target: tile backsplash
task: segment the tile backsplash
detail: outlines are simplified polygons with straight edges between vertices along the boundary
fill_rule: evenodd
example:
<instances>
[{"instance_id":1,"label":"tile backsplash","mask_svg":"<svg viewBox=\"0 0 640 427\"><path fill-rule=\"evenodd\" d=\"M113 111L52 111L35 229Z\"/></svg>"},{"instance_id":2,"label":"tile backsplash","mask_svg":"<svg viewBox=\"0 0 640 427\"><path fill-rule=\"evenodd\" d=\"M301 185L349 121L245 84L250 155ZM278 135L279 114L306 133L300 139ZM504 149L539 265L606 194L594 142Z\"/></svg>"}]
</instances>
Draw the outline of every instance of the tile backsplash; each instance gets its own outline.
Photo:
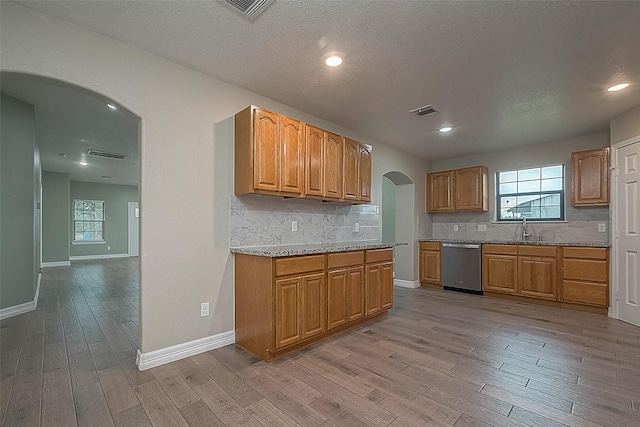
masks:
<instances>
[{"instance_id":1,"label":"tile backsplash","mask_svg":"<svg viewBox=\"0 0 640 427\"><path fill-rule=\"evenodd\" d=\"M239 197L232 195L230 202L230 247L249 246L262 246L296 244L303 244L377 240L381 239L381 227L380 208L375 205L350 205L339 203L323 202L316 200L292 199L252 194ZM292 231L292 221L297 221L297 231ZM355 223L359 223L359 232L355 231Z\"/></svg>"}]
</instances>

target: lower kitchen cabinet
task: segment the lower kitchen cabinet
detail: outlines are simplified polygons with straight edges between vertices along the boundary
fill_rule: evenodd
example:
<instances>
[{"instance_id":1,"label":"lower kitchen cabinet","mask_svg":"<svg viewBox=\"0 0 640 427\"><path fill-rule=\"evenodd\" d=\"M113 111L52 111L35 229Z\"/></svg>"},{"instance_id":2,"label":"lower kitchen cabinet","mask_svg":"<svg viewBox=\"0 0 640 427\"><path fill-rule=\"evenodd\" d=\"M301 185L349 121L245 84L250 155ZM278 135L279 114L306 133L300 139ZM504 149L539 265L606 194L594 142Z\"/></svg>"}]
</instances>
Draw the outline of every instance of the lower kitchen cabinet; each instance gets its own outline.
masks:
<instances>
[{"instance_id":1,"label":"lower kitchen cabinet","mask_svg":"<svg viewBox=\"0 0 640 427\"><path fill-rule=\"evenodd\" d=\"M441 285L441 251L440 242L420 242L420 257L419 261L420 281L422 284L433 285Z\"/></svg>"},{"instance_id":2,"label":"lower kitchen cabinet","mask_svg":"<svg viewBox=\"0 0 640 427\"><path fill-rule=\"evenodd\" d=\"M482 286L484 291L500 292L502 293L513 294L517 293L518 272L517 246L513 245L501 245L485 244L482 248L483 253L482 266Z\"/></svg>"},{"instance_id":3,"label":"lower kitchen cabinet","mask_svg":"<svg viewBox=\"0 0 640 427\"><path fill-rule=\"evenodd\" d=\"M393 249L377 249L373 250L278 258L240 254L235 254L235 329L236 343L266 361L320 340L327 336L350 328L364 322L386 315L387 310L393 306Z\"/></svg>"},{"instance_id":4,"label":"lower kitchen cabinet","mask_svg":"<svg viewBox=\"0 0 640 427\"><path fill-rule=\"evenodd\" d=\"M608 283L609 261L609 250L605 248L573 247L564 247L562 258L562 301L589 305L599 307L608 307L609 301Z\"/></svg>"},{"instance_id":5,"label":"lower kitchen cabinet","mask_svg":"<svg viewBox=\"0 0 640 427\"><path fill-rule=\"evenodd\" d=\"M527 296L537 298L553 300L558 300L557 258L557 247L553 246L532 246L518 245L518 293Z\"/></svg>"}]
</instances>

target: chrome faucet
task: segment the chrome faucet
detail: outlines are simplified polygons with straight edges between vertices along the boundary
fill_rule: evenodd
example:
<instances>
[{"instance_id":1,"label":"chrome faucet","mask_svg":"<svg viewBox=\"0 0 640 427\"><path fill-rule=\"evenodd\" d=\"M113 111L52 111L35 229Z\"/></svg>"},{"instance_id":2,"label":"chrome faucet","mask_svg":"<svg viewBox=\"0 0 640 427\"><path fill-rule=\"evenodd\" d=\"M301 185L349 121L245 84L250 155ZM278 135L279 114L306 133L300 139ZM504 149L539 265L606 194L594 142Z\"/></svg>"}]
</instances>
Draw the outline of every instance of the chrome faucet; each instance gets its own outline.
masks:
<instances>
[{"instance_id":1,"label":"chrome faucet","mask_svg":"<svg viewBox=\"0 0 640 427\"><path fill-rule=\"evenodd\" d=\"M529 237L531 237L531 234L527 232L526 216L525 218L524 216L522 223L522 240L528 240Z\"/></svg>"}]
</instances>

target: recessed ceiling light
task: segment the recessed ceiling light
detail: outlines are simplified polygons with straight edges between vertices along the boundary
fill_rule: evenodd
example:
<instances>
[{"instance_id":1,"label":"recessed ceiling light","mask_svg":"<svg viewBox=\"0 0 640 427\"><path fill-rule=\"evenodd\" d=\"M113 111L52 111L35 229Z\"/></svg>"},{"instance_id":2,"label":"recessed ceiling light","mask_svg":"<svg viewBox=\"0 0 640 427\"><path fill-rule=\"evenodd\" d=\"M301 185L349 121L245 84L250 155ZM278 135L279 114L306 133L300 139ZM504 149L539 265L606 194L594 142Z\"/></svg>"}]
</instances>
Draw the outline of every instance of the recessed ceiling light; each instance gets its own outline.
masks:
<instances>
[{"instance_id":1,"label":"recessed ceiling light","mask_svg":"<svg viewBox=\"0 0 640 427\"><path fill-rule=\"evenodd\" d=\"M343 62L344 55L338 52L331 52L323 56L323 61L327 66L332 67L336 67L340 66Z\"/></svg>"},{"instance_id":2,"label":"recessed ceiling light","mask_svg":"<svg viewBox=\"0 0 640 427\"><path fill-rule=\"evenodd\" d=\"M443 133L446 133L451 131L452 129L452 127L448 126L446 126L439 129L439 131Z\"/></svg>"},{"instance_id":3,"label":"recessed ceiling light","mask_svg":"<svg viewBox=\"0 0 640 427\"><path fill-rule=\"evenodd\" d=\"M117 110L117 108L114 104L110 103L107 103L107 107L113 110Z\"/></svg>"},{"instance_id":4,"label":"recessed ceiling light","mask_svg":"<svg viewBox=\"0 0 640 427\"><path fill-rule=\"evenodd\" d=\"M609 87L607 90L610 92L618 91L626 88L631 84L627 83L622 83L620 84L619 84Z\"/></svg>"},{"instance_id":5,"label":"recessed ceiling light","mask_svg":"<svg viewBox=\"0 0 640 427\"><path fill-rule=\"evenodd\" d=\"M89 164L86 162L82 161L78 163L82 166L86 166Z\"/></svg>"},{"instance_id":6,"label":"recessed ceiling light","mask_svg":"<svg viewBox=\"0 0 640 427\"><path fill-rule=\"evenodd\" d=\"M111 179L112 177L113 176L103 175L100 177L107 179Z\"/></svg>"},{"instance_id":7,"label":"recessed ceiling light","mask_svg":"<svg viewBox=\"0 0 640 427\"><path fill-rule=\"evenodd\" d=\"M65 156L66 158L66 154L64 153L59 153L59 156L64 158Z\"/></svg>"}]
</instances>

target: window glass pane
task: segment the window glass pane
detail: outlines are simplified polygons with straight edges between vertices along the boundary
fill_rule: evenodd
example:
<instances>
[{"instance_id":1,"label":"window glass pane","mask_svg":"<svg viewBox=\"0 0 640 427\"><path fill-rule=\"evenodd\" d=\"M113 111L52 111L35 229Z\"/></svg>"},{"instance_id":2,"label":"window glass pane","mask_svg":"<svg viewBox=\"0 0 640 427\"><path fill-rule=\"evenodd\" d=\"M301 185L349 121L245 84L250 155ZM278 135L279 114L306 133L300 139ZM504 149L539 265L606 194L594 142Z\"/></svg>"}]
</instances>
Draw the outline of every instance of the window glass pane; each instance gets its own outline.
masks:
<instances>
[{"instance_id":1,"label":"window glass pane","mask_svg":"<svg viewBox=\"0 0 640 427\"><path fill-rule=\"evenodd\" d=\"M531 169L519 170L518 173L518 181L529 180L540 179L540 168L533 168Z\"/></svg>"},{"instance_id":2,"label":"window glass pane","mask_svg":"<svg viewBox=\"0 0 640 427\"><path fill-rule=\"evenodd\" d=\"M563 165L557 165L555 166L551 166L542 168L542 178L561 178L563 175Z\"/></svg>"},{"instance_id":3,"label":"window glass pane","mask_svg":"<svg viewBox=\"0 0 640 427\"><path fill-rule=\"evenodd\" d=\"M102 222L99 222L95 223L95 230L98 231L102 231L103 227L103 223Z\"/></svg>"},{"instance_id":4,"label":"window glass pane","mask_svg":"<svg viewBox=\"0 0 640 427\"><path fill-rule=\"evenodd\" d=\"M541 196L541 205L543 206L560 205L560 194L555 193L557 194L545 194Z\"/></svg>"},{"instance_id":5,"label":"window glass pane","mask_svg":"<svg viewBox=\"0 0 640 427\"><path fill-rule=\"evenodd\" d=\"M553 179L546 179L541 181L542 185L541 190L543 191L562 190L563 181L562 178L555 178Z\"/></svg>"},{"instance_id":6,"label":"window glass pane","mask_svg":"<svg viewBox=\"0 0 640 427\"><path fill-rule=\"evenodd\" d=\"M503 208L512 208L516 206L516 200L517 200L515 196L511 196L513 197L501 197L500 200L500 207Z\"/></svg>"},{"instance_id":7,"label":"window glass pane","mask_svg":"<svg viewBox=\"0 0 640 427\"><path fill-rule=\"evenodd\" d=\"M508 171L504 172L500 172L499 174L499 178L498 182L500 183L509 182L513 182L517 180L517 171Z\"/></svg>"},{"instance_id":8,"label":"window glass pane","mask_svg":"<svg viewBox=\"0 0 640 427\"><path fill-rule=\"evenodd\" d=\"M99 231L95 233L95 239L98 240L103 240L103 235L101 231Z\"/></svg>"},{"instance_id":9,"label":"window glass pane","mask_svg":"<svg viewBox=\"0 0 640 427\"><path fill-rule=\"evenodd\" d=\"M540 191L540 183L539 179L534 181L530 181L518 182L518 193L520 193L535 192Z\"/></svg>"},{"instance_id":10,"label":"window glass pane","mask_svg":"<svg viewBox=\"0 0 640 427\"><path fill-rule=\"evenodd\" d=\"M514 218L514 214L513 209L509 208L501 208L500 211L500 219L509 219Z\"/></svg>"},{"instance_id":11,"label":"window glass pane","mask_svg":"<svg viewBox=\"0 0 640 427\"><path fill-rule=\"evenodd\" d=\"M525 216L528 218L535 218L533 219L541 218L541 208L539 207L531 207L525 214L523 211L523 216Z\"/></svg>"},{"instance_id":12,"label":"window glass pane","mask_svg":"<svg viewBox=\"0 0 640 427\"><path fill-rule=\"evenodd\" d=\"M560 206L544 206L542 207L541 208L542 216L546 218L554 218L558 219L561 217L561 213Z\"/></svg>"},{"instance_id":13,"label":"window glass pane","mask_svg":"<svg viewBox=\"0 0 640 427\"><path fill-rule=\"evenodd\" d=\"M501 194L505 194L516 193L517 191L517 184L518 183L515 182L511 183L499 184L499 191Z\"/></svg>"},{"instance_id":14,"label":"window glass pane","mask_svg":"<svg viewBox=\"0 0 640 427\"><path fill-rule=\"evenodd\" d=\"M540 197L540 195L536 194L537 195L517 196L517 204L519 207L522 206L538 206L540 205L539 201Z\"/></svg>"}]
</instances>

